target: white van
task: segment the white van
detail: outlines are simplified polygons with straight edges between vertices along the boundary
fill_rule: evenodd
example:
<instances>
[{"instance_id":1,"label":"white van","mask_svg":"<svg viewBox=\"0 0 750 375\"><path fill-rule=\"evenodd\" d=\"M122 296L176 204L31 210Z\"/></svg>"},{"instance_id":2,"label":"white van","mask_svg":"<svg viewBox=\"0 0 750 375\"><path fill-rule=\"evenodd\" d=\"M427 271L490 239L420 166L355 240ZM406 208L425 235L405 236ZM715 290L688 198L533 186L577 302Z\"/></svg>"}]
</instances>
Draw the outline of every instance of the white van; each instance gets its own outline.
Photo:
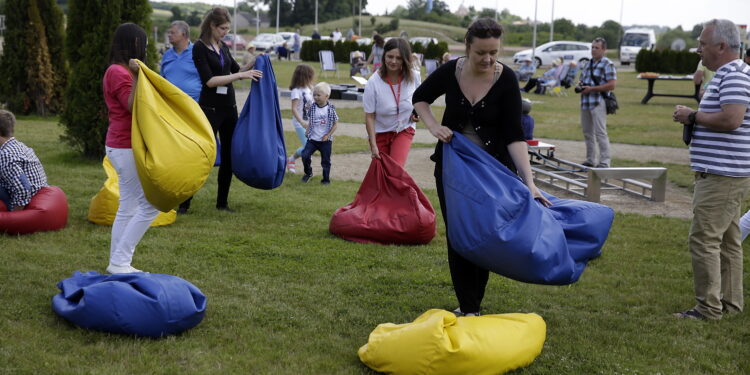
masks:
<instances>
[{"instance_id":1,"label":"white van","mask_svg":"<svg viewBox=\"0 0 750 375\"><path fill-rule=\"evenodd\" d=\"M654 49L656 42L655 32L651 29L634 29L625 30L620 47L620 53L619 53L621 65L628 65L632 62L635 63L636 57L639 51L643 48Z\"/></svg>"}]
</instances>

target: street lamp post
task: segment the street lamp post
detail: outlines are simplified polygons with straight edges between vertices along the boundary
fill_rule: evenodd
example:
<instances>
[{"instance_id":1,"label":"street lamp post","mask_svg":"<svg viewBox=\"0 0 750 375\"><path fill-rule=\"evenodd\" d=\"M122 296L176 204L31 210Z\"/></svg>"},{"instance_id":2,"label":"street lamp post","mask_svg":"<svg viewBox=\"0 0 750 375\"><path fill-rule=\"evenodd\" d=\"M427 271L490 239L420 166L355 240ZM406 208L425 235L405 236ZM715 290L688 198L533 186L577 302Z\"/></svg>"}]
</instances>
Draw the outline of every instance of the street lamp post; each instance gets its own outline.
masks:
<instances>
[{"instance_id":1,"label":"street lamp post","mask_svg":"<svg viewBox=\"0 0 750 375\"><path fill-rule=\"evenodd\" d=\"M537 12L538 0L535 0L535 6L533 30L532 39L532 50L531 59L533 65L536 66L535 53L537 34Z\"/></svg>"},{"instance_id":2,"label":"street lamp post","mask_svg":"<svg viewBox=\"0 0 750 375\"><path fill-rule=\"evenodd\" d=\"M361 32L362 18L362 1L360 0L359 3L359 15L358 30L358 34L361 38L362 34Z\"/></svg>"},{"instance_id":3,"label":"street lamp post","mask_svg":"<svg viewBox=\"0 0 750 375\"><path fill-rule=\"evenodd\" d=\"M277 0L277 6L276 23L276 32L278 35L279 31L279 18L280 12L279 14L280 8L280 0Z\"/></svg>"},{"instance_id":4,"label":"street lamp post","mask_svg":"<svg viewBox=\"0 0 750 375\"><path fill-rule=\"evenodd\" d=\"M234 22L232 22L233 30L233 42L232 40L233 48L233 54L236 55L237 51L236 52L237 31L237 2L238 1L234 0L233 17Z\"/></svg>"},{"instance_id":5,"label":"street lamp post","mask_svg":"<svg viewBox=\"0 0 750 375\"><path fill-rule=\"evenodd\" d=\"M315 3L315 30L319 32L318 27L318 0L316 0Z\"/></svg>"},{"instance_id":6,"label":"street lamp post","mask_svg":"<svg viewBox=\"0 0 750 375\"><path fill-rule=\"evenodd\" d=\"M554 6L555 0L552 0L552 13L551 17L550 36L550 41L551 43L554 39Z\"/></svg>"}]
</instances>

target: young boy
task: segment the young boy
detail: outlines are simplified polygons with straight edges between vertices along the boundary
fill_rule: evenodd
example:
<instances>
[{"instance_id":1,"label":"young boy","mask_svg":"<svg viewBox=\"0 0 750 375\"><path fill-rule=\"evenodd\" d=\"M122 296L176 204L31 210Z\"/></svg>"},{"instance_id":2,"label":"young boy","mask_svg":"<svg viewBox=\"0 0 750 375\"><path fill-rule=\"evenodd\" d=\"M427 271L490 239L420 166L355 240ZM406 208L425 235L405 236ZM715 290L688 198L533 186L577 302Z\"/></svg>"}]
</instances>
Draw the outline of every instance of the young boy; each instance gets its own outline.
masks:
<instances>
[{"instance_id":1,"label":"young boy","mask_svg":"<svg viewBox=\"0 0 750 375\"><path fill-rule=\"evenodd\" d=\"M0 199L10 211L23 210L29 203L31 199L42 187L47 186L47 178L41 163L35 154L33 150L14 138L15 117L10 111L0 110Z\"/></svg>"},{"instance_id":2,"label":"young boy","mask_svg":"<svg viewBox=\"0 0 750 375\"><path fill-rule=\"evenodd\" d=\"M314 86L313 93L314 104L307 110L308 112L309 125L306 131L306 135L308 140L301 154L304 168L304 175L300 181L307 183L312 176L311 157L316 150L320 150L323 175L322 184L330 184L330 176L332 145L332 134L336 131L337 123L339 118L333 105L327 102L331 91L330 87L326 82L321 82Z\"/></svg>"},{"instance_id":3,"label":"young boy","mask_svg":"<svg viewBox=\"0 0 750 375\"><path fill-rule=\"evenodd\" d=\"M529 115L532 106L531 100L524 98L522 101L522 126L524 134L526 140L532 140L533 138L534 125L534 121L533 117Z\"/></svg>"}]
</instances>

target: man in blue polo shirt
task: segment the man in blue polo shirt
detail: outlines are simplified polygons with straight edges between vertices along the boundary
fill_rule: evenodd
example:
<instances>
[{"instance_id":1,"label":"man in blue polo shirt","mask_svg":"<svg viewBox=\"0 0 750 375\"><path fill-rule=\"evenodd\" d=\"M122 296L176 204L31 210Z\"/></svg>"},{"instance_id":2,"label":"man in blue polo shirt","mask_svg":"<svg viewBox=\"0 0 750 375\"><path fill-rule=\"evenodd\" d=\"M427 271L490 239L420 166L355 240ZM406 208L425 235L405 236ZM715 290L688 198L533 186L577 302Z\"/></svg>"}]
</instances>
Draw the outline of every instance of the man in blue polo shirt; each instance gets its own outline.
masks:
<instances>
[{"instance_id":1,"label":"man in blue polo shirt","mask_svg":"<svg viewBox=\"0 0 750 375\"><path fill-rule=\"evenodd\" d=\"M197 101L199 100L202 84L198 73L193 61L192 54L193 43L189 40L189 25L183 21L173 21L168 30L168 38L172 47L164 53L161 63L161 75L173 84Z\"/></svg>"},{"instance_id":2,"label":"man in blue polo shirt","mask_svg":"<svg viewBox=\"0 0 750 375\"><path fill-rule=\"evenodd\" d=\"M689 234L689 247L691 251L696 305L692 308L674 315L683 318L719 320L724 315L742 312L744 306L743 295L743 251L738 223L744 198L750 187L750 67L739 59L740 37L737 28L731 21L715 19L705 23L699 38L698 52L701 56L703 64L710 70L716 72L708 85L697 110L684 106L677 106L673 114L673 120L692 128L690 144L690 163L695 175L693 206L694 215Z\"/></svg>"}]
</instances>

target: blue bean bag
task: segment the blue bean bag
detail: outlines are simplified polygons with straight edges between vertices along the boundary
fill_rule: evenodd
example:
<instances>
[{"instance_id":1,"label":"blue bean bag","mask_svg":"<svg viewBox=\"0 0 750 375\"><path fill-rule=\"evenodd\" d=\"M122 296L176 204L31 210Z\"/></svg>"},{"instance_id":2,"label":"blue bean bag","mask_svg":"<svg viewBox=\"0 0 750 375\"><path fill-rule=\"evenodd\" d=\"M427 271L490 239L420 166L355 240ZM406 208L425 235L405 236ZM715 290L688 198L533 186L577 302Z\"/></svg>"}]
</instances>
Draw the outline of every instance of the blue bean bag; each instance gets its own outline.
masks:
<instances>
[{"instance_id":1,"label":"blue bean bag","mask_svg":"<svg viewBox=\"0 0 750 375\"><path fill-rule=\"evenodd\" d=\"M443 144L443 184L447 211L448 237L453 248L467 259L479 266L499 274L519 281L540 284L564 285L573 283L579 279L588 261L599 256L614 219L614 210L601 204L575 200L561 199L545 194L554 205L548 208L535 201L520 178L487 153L460 134L455 133L451 142Z\"/></svg>"},{"instance_id":2,"label":"blue bean bag","mask_svg":"<svg viewBox=\"0 0 750 375\"><path fill-rule=\"evenodd\" d=\"M71 278L66 279L57 284L61 292L52 298L52 307L55 312L67 320L81 327L102 331L157 338L182 332L199 324L204 316L206 308L206 297L197 287L178 277L164 274L142 273L103 275L93 272L82 273L76 270Z\"/></svg>"},{"instance_id":3,"label":"blue bean bag","mask_svg":"<svg viewBox=\"0 0 750 375\"><path fill-rule=\"evenodd\" d=\"M232 168L234 175L248 185L256 188L269 190L282 185L286 166L286 154L281 116L279 107L277 85L269 57L263 54L257 58L254 68L263 72L263 77L257 81L253 81L250 93L239 117L232 140L232 150L231 154Z\"/></svg>"}]
</instances>

